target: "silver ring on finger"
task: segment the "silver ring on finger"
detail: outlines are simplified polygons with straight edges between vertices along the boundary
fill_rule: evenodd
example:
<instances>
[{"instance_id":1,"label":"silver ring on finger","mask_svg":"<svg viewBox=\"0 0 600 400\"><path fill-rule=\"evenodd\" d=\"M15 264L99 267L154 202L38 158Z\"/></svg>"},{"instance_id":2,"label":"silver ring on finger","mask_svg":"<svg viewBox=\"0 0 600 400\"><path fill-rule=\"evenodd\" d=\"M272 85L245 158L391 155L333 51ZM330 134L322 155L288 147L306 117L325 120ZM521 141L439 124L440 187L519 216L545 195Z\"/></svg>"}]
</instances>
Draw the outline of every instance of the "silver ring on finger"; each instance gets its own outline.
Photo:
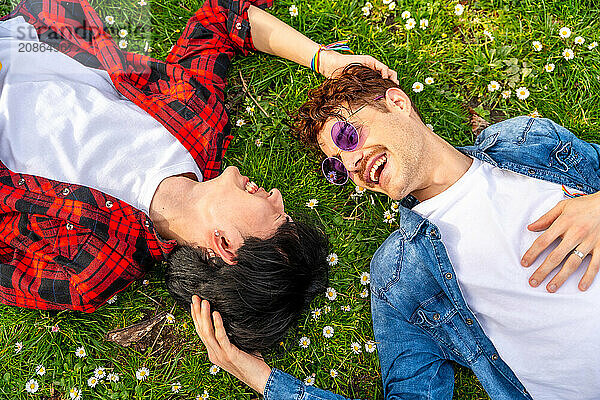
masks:
<instances>
[{"instance_id":1,"label":"silver ring on finger","mask_svg":"<svg viewBox=\"0 0 600 400\"><path fill-rule=\"evenodd\" d=\"M586 255L580 251L576 249L575 249L571 252L581 258L582 260L584 259Z\"/></svg>"}]
</instances>

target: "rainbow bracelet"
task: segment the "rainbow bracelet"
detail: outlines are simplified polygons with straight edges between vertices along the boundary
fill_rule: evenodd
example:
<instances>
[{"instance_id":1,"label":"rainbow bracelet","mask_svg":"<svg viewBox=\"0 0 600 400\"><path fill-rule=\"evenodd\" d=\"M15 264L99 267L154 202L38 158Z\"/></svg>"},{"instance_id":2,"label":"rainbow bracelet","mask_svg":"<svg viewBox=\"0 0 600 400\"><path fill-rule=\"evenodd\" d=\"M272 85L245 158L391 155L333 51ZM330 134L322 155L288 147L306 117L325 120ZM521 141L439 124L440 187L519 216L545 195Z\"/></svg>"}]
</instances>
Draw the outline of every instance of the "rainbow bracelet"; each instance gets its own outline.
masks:
<instances>
[{"instance_id":1,"label":"rainbow bracelet","mask_svg":"<svg viewBox=\"0 0 600 400\"><path fill-rule=\"evenodd\" d=\"M562 189L566 197L570 198L574 198L584 196L587 194L581 193L572 193L563 185L562 184Z\"/></svg>"},{"instance_id":2,"label":"rainbow bracelet","mask_svg":"<svg viewBox=\"0 0 600 400\"><path fill-rule=\"evenodd\" d=\"M310 66L313 71L319 73L320 58L320 54L322 50L346 51L354 54L348 45L348 40L342 40L331 43L327 45L319 45L319 48L313 57Z\"/></svg>"}]
</instances>

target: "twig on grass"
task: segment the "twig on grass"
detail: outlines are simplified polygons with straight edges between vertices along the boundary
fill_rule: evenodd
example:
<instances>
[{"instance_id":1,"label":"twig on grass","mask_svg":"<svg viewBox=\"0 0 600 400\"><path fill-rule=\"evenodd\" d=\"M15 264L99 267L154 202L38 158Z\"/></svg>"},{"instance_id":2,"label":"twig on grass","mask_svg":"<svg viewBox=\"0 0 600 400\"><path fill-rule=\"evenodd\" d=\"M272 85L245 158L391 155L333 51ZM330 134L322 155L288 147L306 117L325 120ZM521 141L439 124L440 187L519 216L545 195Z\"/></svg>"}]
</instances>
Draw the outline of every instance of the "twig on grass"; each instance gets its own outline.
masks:
<instances>
[{"instance_id":1,"label":"twig on grass","mask_svg":"<svg viewBox=\"0 0 600 400\"><path fill-rule=\"evenodd\" d=\"M151 356L155 352L153 349L159 338L166 323L167 323L166 316L165 317L165 323L164 321L152 345L151 347L150 345L150 352L149 356ZM175 304L174 304L171 309L169 313L172 314L175 308Z\"/></svg>"},{"instance_id":2,"label":"twig on grass","mask_svg":"<svg viewBox=\"0 0 600 400\"><path fill-rule=\"evenodd\" d=\"M242 75L241 71L239 71L239 75L245 92L262 112L263 112L266 117L270 118L269 114L268 114L258 102L252 95L250 92L248 87Z\"/></svg>"}]
</instances>

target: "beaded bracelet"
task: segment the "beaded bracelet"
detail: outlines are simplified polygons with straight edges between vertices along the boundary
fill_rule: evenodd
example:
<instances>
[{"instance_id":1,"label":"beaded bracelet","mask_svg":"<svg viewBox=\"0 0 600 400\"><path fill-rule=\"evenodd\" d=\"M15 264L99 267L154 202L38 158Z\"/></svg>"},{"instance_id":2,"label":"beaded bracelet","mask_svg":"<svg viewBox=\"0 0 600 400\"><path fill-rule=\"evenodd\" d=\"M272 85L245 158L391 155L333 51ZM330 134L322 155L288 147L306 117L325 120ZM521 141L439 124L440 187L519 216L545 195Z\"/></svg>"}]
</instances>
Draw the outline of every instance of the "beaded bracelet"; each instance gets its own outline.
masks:
<instances>
[{"instance_id":1,"label":"beaded bracelet","mask_svg":"<svg viewBox=\"0 0 600 400\"><path fill-rule=\"evenodd\" d=\"M320 54L322 50L348 51L353 54L352 50L348 47L348 40L337 41L332 43L328 45L319 45L319 48L313 57L310 66L313 71L319 73L320 58Z\"/></svg>"}]
</instances>

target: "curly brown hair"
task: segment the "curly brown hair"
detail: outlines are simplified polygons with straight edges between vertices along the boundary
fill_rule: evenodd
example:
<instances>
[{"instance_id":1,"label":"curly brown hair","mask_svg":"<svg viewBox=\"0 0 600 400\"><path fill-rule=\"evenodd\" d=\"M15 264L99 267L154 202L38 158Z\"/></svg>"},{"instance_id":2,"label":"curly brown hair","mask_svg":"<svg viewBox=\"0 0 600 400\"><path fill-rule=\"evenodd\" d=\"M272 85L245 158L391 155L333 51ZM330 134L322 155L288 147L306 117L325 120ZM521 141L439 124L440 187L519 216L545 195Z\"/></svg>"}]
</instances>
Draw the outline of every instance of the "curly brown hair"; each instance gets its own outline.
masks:
<instances>
[{"instance_id":1,"label":"curly brown hair","mask_svg":"<svg viewBox=\"0 0 600 400\"><path fill-rule=\"evenodd\" d=\"M344 68L341 74L335 78L326 79L321 85L310 90L307 96L308 100L301 106L293 117L292 128L293 136L309 147L318 149L317 137L327 120L334 118L345 119L339 111L346 107L354 109L367 104L383 112L389 112L384 103L385 99L375 100L379 96L384 95L387 89L400 87L389 79L384 79L379 72L359 64L351 64ZM413 104L413 110L418 113Z\"/></svg>"}]
</instances>

